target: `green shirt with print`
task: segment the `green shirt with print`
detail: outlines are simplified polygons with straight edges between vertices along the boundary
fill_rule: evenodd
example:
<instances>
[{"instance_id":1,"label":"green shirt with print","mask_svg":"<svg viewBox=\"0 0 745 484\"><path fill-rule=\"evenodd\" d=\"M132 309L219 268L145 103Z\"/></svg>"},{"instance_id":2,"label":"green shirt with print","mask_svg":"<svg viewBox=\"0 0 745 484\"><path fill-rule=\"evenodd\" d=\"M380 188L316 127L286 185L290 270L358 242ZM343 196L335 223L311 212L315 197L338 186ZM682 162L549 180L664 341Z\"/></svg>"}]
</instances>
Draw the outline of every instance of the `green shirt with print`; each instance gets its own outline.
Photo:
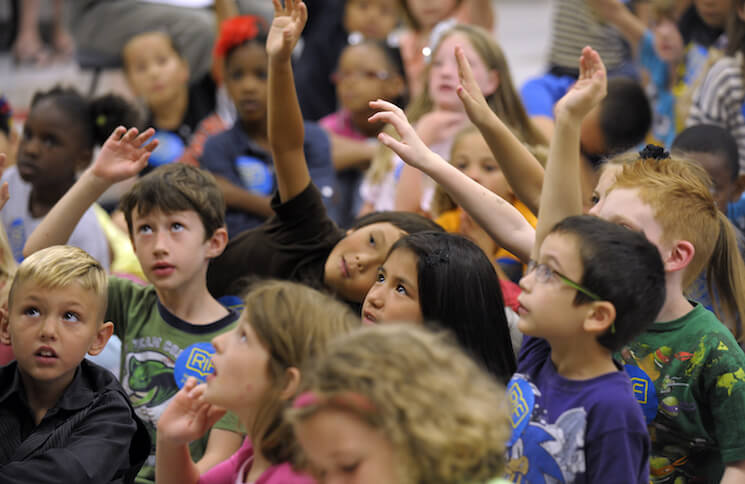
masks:
<instances>
[{"instance_id":1,"label":"green shirt with print","mask_svg":"<svg viewBox=\"0 0 745 484\"><path fill-rule=\"evenodd\" d=\"M171 399L179 390L174 378L175 361L183 349L197 342L209 342L216 336L235 327L239 315L233 311L221 320L205 325L195 325L182 320L171 313L160 303L153 285L141 286L123 278L110 277L106 320L114 322L115 332L122 341L120 380L138 415L145 423L150 433L152 444L150 456L136 478L138 484L155 483L155 449L157 421ZM212 427L242 433L238 419L229 413ZM207 436L190 444L191 455L194 460L199 460L204 453L207 440Z\"/></svg>"}]
</instances>

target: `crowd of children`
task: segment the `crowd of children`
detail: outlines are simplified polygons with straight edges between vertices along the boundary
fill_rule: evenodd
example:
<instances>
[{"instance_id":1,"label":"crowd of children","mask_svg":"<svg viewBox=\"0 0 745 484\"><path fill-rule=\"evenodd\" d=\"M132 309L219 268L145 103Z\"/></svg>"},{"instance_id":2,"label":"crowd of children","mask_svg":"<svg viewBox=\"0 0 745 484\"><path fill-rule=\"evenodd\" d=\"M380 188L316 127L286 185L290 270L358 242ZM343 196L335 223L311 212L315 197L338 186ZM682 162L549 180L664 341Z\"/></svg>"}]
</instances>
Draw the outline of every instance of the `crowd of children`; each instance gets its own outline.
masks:
<instances>
[{"instance_id":1,"label":"crowd of children","mask_svg":"<svg viewBox=\"0 0 745 484\"><path fill-rule=\"evenodd\" d=\"M0 97L0 365L0 482L321 484L334 482L416 484L745 482L745 198L745 95L742 52L745 41L744 0L622 2L618 0L558 0L548 72L516 90L503 52L489 30L496 22L491 0L271 0L273 20L235 14L219 25L211 73L193 69L168 29L132 33L121 45L124 75L145 111L112 94L90 100L69 86L37 92L19 131L6 100ZM216 0L217 12L237 12L233 1Z\"/></svg>"}]
</instances>

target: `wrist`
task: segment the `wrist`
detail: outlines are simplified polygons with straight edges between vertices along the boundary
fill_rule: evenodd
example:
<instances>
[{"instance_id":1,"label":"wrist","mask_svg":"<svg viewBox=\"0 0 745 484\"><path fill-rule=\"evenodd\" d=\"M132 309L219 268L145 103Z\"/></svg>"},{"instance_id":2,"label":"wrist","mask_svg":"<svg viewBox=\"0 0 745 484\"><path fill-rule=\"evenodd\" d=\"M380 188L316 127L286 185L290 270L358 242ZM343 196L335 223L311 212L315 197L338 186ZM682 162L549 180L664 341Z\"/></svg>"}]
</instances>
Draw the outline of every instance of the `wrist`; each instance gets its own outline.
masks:
<instances>
[{"instance_id":1,"label":"wrist","mask_svg":"<svg viewBox=\"0 0 745 484\"><path fill-rule=\"evenodd\" d=\"M107 189L113 185L113 182L105 178L94 173L93 166L83 172L78 181L80 183L91 189L93 191L102 193L106 191Z\"/></svg>"}]
</instances>

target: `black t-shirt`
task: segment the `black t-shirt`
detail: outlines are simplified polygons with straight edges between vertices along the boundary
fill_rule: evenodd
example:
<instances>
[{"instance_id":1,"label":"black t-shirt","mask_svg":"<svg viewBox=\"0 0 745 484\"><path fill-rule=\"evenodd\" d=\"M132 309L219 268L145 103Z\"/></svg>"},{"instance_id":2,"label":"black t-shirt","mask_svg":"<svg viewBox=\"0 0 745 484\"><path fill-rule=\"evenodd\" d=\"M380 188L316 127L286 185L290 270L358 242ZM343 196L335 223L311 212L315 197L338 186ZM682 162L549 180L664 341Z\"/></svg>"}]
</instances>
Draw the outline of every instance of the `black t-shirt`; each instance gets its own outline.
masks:
<instances>
[{"instance_id":1,"label":"black t-shirt","mask_svg":"<svg viewBox=\"0 0 745 484\"><path fill-rule=\"evenodd\" d=\"M311 182L306 189L292 199L283 203L276 192L271 204L275 214L262 225L244 232L231 239L222 255L211 261L207 275L208 288L214 297L240 294L245 278L272 278L296 281L318 289L326 290L323 283L324 267L331 250L346 234L327 215L318 189Z\"/></svg>"}]
</instances>

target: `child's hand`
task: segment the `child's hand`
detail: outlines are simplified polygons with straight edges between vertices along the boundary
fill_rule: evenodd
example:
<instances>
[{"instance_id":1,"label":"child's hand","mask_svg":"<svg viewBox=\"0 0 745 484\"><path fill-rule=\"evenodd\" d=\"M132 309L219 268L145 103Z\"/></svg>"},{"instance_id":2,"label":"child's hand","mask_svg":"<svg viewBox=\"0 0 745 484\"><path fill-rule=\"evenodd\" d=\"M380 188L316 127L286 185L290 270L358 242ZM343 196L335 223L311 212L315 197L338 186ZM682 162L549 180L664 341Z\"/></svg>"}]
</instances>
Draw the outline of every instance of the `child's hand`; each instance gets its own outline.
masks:
<instances>
[{"instance_id":1,"label":"child's hand","mask_svg":"<svg viewBox=\"0 0 745 484\"><path fill-rule=\"evenodd\" d=\"M279 0L272 0L274 5L274 17L267 37L266 46L267 55L273 60L281 62L289 62L291 54L300 37L306 23L308 15L306 5L300 0L285 0L285 5L283 8Z\"/></svg>"},{"instance_id":2,"label":"child's hand","mask_svg":"<svg viewBox=\"0 0 745 484\"><path fill-rule=\"evenodd\" d=\"M467 124L468 118L465 113L461 112L434 110L422 116L416 124L415 131L425 145L429 146L450 139L461 129Z\"/></svg>"},{"instance_id":3,"label":"child's hand","mask_svg":"<svg viewBox=\"0 0 745 484\"><path fill-rule=\"evenodd\" d=\"M606 70L602 60L597 52L589 46L583 49L580 59L580 74L578 80L570 89L557 103L555 107L556 118L567 116L574 122L579 122L605 97L607 90L607 81Z\"/></svg>"},{"instance_id":4,"label":"child's hand","mask_svg":"<svg viewBox=\"0 0 745 484\"><path fill-rule=\"evenodd\" d=\"M150 154L158 145L159 141L155 140L143 147L156 131L150 128L138 135L138 131L135 127L128 130L121 126L116 128L104 144L101 150L90 169L92 174L108 182L113 183L127 179L139 173L147 164Z\"/></svg>"},{"instance_id":5,"label":"child's hand","mask_svg":"<svg viewBox=\"0 0 745 484\"><path fill-rule=\"evenodd\" d=\"M370 107L381 111L376 113L369 118L369 122L384 122L390 124L396 131L400 137L400 141L395 139L386 133L380 133L378 136L379 141L392 150L406 163L416 168L424 170L428 162L429 157L434 154L424 143L419 137L414 129L409 122L404 112L397 106L389 102L381 100L369 102Z\"/></svg>"},{"instance_id":6,"label":"child's hand","mask_svg":"<svg viewBox=\"0 0 745 484\"><path fill-rule=\"evenodd\" d=\"M455 50L455 56L458 67L459 85L457 88L457 93L465 108L467 114L472 123L478 126L483 124L495 115L486 100L473 75L471 67L461 46L457 46Z\"/></svg>"},{"instance_id":7,"label":"child's hand","mask_svg":"<svg viewBox=\"0 0 745 484\"><path fill-rule=\"evenodd\" d=\"M198 384L195 378L189 378L182 389L173 397L157 423L158 438L172 445L184 445L205 435L210 429L227 411L204 401L203 396L207 384Z\"/></svg>"},{"instance_id":8,"label":"child's hand","mask_svg":"<svg viewBox=\"0 0 745 484\"><path fill-rule=\"evenodd\" d=\"M0 188L0 210L2 209L9 199L9 190L7 182L3 182ZM5 153L0 153L0 177L4 171L7 161L7 157Z\"/></svg>"}]
</instances>

